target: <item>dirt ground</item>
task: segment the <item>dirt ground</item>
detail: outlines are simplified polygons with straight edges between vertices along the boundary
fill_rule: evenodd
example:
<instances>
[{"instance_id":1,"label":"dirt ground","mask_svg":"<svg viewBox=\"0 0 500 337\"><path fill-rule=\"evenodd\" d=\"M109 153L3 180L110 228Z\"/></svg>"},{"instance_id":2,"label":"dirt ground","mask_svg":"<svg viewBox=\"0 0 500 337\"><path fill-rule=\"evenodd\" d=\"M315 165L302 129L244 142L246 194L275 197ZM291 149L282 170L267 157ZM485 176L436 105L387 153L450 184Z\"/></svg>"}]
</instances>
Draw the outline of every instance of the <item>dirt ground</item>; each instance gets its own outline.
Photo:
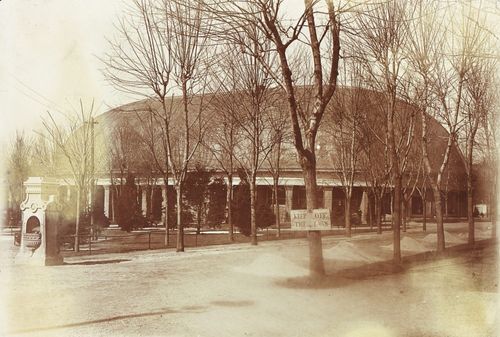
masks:
<instances>
[{"instance_id":1,"label":"dirt ground","mask_svg":"<svg viewBox=\"0 0 500 337\"><path fill-rule=\"evenodd\" d=\"M435 245L432 231L423 234L418 228L403 234L402 246L406 261L402 269L395 269L386 261L391 259L391 234L359 234L348 240L340 237L323 238L325 265L328 275L321 281L312 281L307 277L308 248L306 239L265 242L256 247L241 244L192 249L182 253L161 250L119 254L65 258L66 265L50 267L30 267L12 264L16 252L10 241L1 241L0 277L2 312L0 323L2 336L351 336L496 336L500 310L498 298L498 245L489 244L469 252L452 248L445 256L437 258L430 252ZM448 246L462 244L466 238L464 224L446 225ZM481 224L475 232L480 239L489 235L488 224Z\"/></svg>"}]
</instances>

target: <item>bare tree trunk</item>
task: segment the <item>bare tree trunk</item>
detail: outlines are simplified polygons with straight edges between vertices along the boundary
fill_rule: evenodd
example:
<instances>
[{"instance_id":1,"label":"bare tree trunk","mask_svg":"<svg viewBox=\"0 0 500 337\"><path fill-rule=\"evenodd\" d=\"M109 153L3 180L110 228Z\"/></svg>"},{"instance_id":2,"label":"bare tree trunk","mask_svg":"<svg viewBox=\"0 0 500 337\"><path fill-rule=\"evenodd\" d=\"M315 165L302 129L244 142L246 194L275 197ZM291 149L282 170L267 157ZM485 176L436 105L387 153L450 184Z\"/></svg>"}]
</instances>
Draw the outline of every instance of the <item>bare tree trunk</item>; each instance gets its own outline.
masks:
<instances>
[{"instance_id":1,"label":"bare tree trunk","mask_svg":"<svg viewBox=\"0 0 500 337\"><path fill-rule=\"evenodd\" d=\"M169 226L168 213L169 208L168 203L168 183L166 183L165 190L165 201L164 219L163 219L165 230L165 236L164 243L166 247L168 247L170 243L169 234ZM169 180L165 179L166 182Z\"/></svg>"},{"instance_id":2,"label":"bare tree trunk","mask_svg":"<svg viewBox=\"0 0 500 337\"><path fill-rule=\"evenodd\" d=\"M77 197L75 227L75 236L74 240L75 240L74 246L74 250L75 252L79 252L79 232L80 218L81 198L81 188L77 186Z\"/></svg>"},{"instance_id":3,"label":"bare tree trunk","mask_svg":"<svg viewBox=\"0 0 500 337\"><path fill-rule=\"evenodd\" d=\"M467 187L466 191L467 195L467 207L468 229L468 245L473 248L475 241L475 227L473 209L474 208L473 201L473 184L472 180L473 168L473 147L475 131L474 129L473 132L467 137L466 152L466 173Z\"/></svg>"},{"instance_id":4,"label":"bare tree trunk","mask_svg":"<svg viewBox=\"0 0 500 337\"><path fill-rule=\"evenodd\" d=\"M400 234L401 214L401 205L402 185L401 176L395 175L392 180L395 181L394 187L393 212L392 216L393 226L393 243L394 247L393 252L393 259L395 264L401 264Z\"/></svg>"},{"instance_id":5,"label":"bare tree trunk","mask_svg":"<svg viewBox=\"0 0 500 337\"><path fill-rule=\"evenodd\" d=\"M449 217L448 204L448 193L447 188L445 188L444 195L444 215L445 217Z\"/></svg>"},{"instance_id":6,"label":"bare tree trunk","mask_svg":"<svg viewBox=\"0 0 500 337\"><path fill-rule=\"evenodd\" d=\"M345 211L344 218L345 230L345 234L347 237L351 237L352 233L351 232L351 204L351 195L350 193L346 193L345 202L345 208L344 206Z\"/></svg>"},{"instance_id":7,"label":"bare tree trunk","mask_svg":"<svg viewBox=\"0 0 500 337\"><path fill-rule=\"evenodd\" d=\"M202 206L199 206L197 210L197 229L196 234L200 234L201 230L201 216Z\"/></svg>"},{"instance_id":8,"label":"bare tree trunk","mask_svg":"<svg viewBox=\"0 0 500 337\"><path fill-rule=\"evenodd\" d=\"M473 201L473 195L472 174L472 161L468 162L469 170L467 177L467 207L468 229L468 243L470 247L474 246L475 240L475 227L473 209L474 208ZM472 158L469 159L472 160Z\"/></svg>"},{"instance_id":9,"label":"bare tree trunk","mask_svg":"<svg viewBox=\"0 0 500 337\"><path fill-rule=\"evenodd\" d=\"M497 197L495 195L494 203L491 207L491 216L492 234L492 238L495 239L497 238L497 229L498 209L497 200L496 202Z\"/></svg>"},{"instance_id":10,"label":"bare tree trunk","mask_svg":"<svg viewBox=\"0 0 500 337\"><path fill-rule=\"evenodd\" d=\"M368 224L371 231L373 228L373 209L369 194L368 195L368 218L367 216Z\"/></svg>"},{"instance_id":11,"label":"bare tree trunk","mask_svg":"<svg viewBox=\"0 0 500 337\"><path fill-rule=\"evenodd\" d=\"M228 216L227 220L229 227L229 239L232 243L234 240L234 227L232 219L232 202L233 198L232 196L233 192L233 188L232 173L228 174L228 183L226 193L226 201L228 209Z\"/></svg>"},{"instance_id":12,"label":"bare tree trunk","mask_svg":"<svg viewBox=\"0 0 500 337\"><path fill-rule=\"evenodd\" d=\"M169 232L170 230L168 222L168 202L165 206L165 217L163 220L163 224L165 227L165 245L167 248L169 244L170 246L170 241Z\"/></svg>"},{"instance_id":13,"label":"bare tree trunk","mask_svg":"<svg viewBox=\"0 0 500 337\"><path fill-rule=\"evenodd\" d=\"M321 231L308 231L308 232L310 262L310 268L311 276L316 277L322 277L325 273L322 251ZM303 171L306 193L306 198L307 210L310 211L317 207L317 200L316 169L316 165L306 158L302 157L301 160Z\"/></svg>"},{"instance_id":14,"label":"bare tree trunk","mask_svg":"<svg viewBox=\"0 0 500 337\"><path fill-rule=\"evenodd\" d=\"M490 215L492 230L492 238L496 240L497 234L497 230L498 208L498 182L496 174L494 174L493 177L493 185L490 191Z\"/></svg>"},{"instance_id":15,"label":"bare tree trunk","mask_svg":"<svg viewBox=\"0 0 500 337\"><path fill-rule=\"evenodd\" d=\"M176 251L179 252L184 252L184 230L182 222L182 185L179 181L176 187L176 192L177 214L177 240Z\"/></svg>"},{"instance_id":16,"label":"bare tree trunk","mask_svg":"<svg viewBox=\"0 0 500 337\"><path fill-rule=\"evenodd\" d=\"M434 183L432 187L435 205L436 220L437 242L437 252L443 252L445 248L444 232L443 219L443 213L442 198L441 193L438 187Z\"/></svg>"},{"instance_id":17,"label":"bare tree trunk","mask_svg":"<svg viewBox=\"0 0 500 337\"><path fill-rule=\"evenodd\" d=\"M432 178L432 171L428 149L428 138L427 129L428 125L427 120L428 118L425 111L421 110L420 112L422 124L422 131L421 140L424 165L427 174L430 179L430 184L432 189L435 208L437 239L437 252L443 252L445 248L444 233L442 199L440 187L442 174L447 164L452 144L452 140L449 136L447 143L447 148L445 152L443 162L442 162L435 179Z\"/></svg>"},{"instance_id":18,"label":"bare tree trunk","mask_svg":"<svg viewBox=\"0 0 500 337\"><path fill-rule=\"evenodd\" d=\"M278 190L279 184L278 186L279 181L277 180L280 178L275 175L273 175L273 196L274 200L275 218L275 222L277 230L277 232L276 237L279 238L281 233L280 215L280 211L278 201Z\"/></svg>"},{"instance_id":19,"label":"bare tree trunk","mask_svg":"<svg viewBox=\"0 0 500 337\"><path fill-rule=\"evenodd\" d=\"M423 196L421 195L423 207L422 206L423 212L423 222L422 229L424 232L428 229L426 227L427 215L427 205L426 201L425 194ZM423 192L426 193L426 191Z\"/></svg>"},{"instance_id":20,"label":"bare tree trunk","mask_svg":"<svg viewBox=\"0 0 500 337\"><path fill-rule=\"evenodd\" d=\"M377 196L376 195L374 200L375 216L375 221L377 228L377 234L382 234L381 218L382 208L382 203L379 197Z\"/></svg>"},{"instance_id":21,"label":"bare tree trunk","mask_svg":"<svg viewBox=\"0 0 500 337\"><path fill-rule=\"evenodd\" d=\"M407 220L406 216L407 214L406 199L403 194L402 202L401 205L402 223L402 228L403 232L406 232L407 230Z\"/></svg>"},{"instance_id":22,"label":"bare tree trunk","mask_svg":"<svg viewBox=\"0 0 500 337\"><path fill-rule=\"evenodd\" d=\"M256 219L256 214L255 210L256 204L256 178L254 173L252 171L252 173L250 181L250 198L251 204L250 202L251 212L251 244L253 245L257 245L257 240Z\"/></svg>"}]
</instances>

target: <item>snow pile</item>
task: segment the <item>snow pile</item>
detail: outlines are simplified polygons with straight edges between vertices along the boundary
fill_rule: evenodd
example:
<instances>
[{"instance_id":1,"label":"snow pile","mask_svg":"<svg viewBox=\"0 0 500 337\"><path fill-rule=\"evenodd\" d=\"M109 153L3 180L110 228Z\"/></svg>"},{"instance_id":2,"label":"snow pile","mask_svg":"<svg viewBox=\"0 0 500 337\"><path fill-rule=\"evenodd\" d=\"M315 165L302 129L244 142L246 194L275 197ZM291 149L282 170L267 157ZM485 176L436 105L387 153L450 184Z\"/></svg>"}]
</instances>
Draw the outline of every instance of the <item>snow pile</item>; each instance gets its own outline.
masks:
<instances>
[{"instance_id":1,"label":"snow pile","mask_svg":"<svg viewBox=\"0 0 500 337\"><path fill-rule=\"evenodd\" d=\"M446 231L444 232L445 236L445 243L454 244L461 244L466 243L467 240L462 237L463 232L458 235L453 234ZM429 234L421 240L427 244L436 244L437 240L437 234L435 233L431 233L433 234Z\"/></svg>"},{"instance_id":2,"label":"snow pile","mask_svg":"<svg viewBox=\"0 0 500 337\"><path fill-rule=\"evenodd\" d=\"M358 262L372 262L380 260L378 257L370 256L365 253L358 247L352 243L346 241L342 241L333 247L328 249L325 249L323 253L324 258L328 259L349 261Z\"/></svg>"},{"instance_id":3,"label":"snow pile","mask_svg":"<svg viewBox=\"0 0 500 337\"><path fill-rule=\"evenodd\" d=\"M400 244L401 250L405 251L420 252L428 251L429 250L425 245L414 239L406 236L400 241ZM383 246L383 248L393 250L393 244Z\"/></svg>"},{"instance_id":4,"label":"snow pile","mask_svg":"<svg viewBox=\"0 0 500 337\"><path fill-rule=\"evenodd\" d=\"M485 239L489 239L493 236L492 235L491 229L482 230L476 228L475 233L475 239L481 240ZM459 233L458 236L463 239L463 243L467 242L468 238L468 233L466 232L462 232L464 233Z\"/></svg>"},{"instance_id":5,"label":"snow pile","mask_svg":"<svg viewBox=\"0 0 500 337\"><path fill-rule=\"evenodd\" d=\"M460 244L466 243L467 240L464 239L457 235L445 231L444 233L445 235L445 242L449 243ZM436 242L435 240L434 242ZM436 239L437 241L437 238Z\"/></svg>"},{"instance_id":6,"label":"snow pile","mask_svg":"<svg viewBox=\"0 0 500 337\"><path fill-rule=\"evenodd\" d=\"M301 267L278 255L270 254L262 254L251 263L249 265L235 268L236 271L259 276L278 277L300 277L309 275L309 271L305 268Z\"/></svg>"}]
</instances>

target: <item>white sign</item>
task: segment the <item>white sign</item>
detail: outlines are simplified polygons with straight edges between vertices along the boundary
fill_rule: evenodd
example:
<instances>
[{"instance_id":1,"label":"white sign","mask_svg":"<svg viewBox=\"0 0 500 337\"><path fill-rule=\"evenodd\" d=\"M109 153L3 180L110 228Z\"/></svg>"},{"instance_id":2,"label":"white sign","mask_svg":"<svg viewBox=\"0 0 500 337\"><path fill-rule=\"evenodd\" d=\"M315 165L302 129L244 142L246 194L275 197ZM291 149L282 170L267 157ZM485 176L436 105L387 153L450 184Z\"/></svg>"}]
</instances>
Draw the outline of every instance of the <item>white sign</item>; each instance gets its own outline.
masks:
<instances>
[{"instance_id":1,"label":"white sign","mask_svg":"<svg viewBox=\"0 0 500 337\"><path fill-rule=\"evenodd\" d=\"M315 209L311 211L303 210L290 210L291 224L291 230L301 231L320 230L331 230L331 222L330 213L329 209Z\"/></svg>"}]
</instances>

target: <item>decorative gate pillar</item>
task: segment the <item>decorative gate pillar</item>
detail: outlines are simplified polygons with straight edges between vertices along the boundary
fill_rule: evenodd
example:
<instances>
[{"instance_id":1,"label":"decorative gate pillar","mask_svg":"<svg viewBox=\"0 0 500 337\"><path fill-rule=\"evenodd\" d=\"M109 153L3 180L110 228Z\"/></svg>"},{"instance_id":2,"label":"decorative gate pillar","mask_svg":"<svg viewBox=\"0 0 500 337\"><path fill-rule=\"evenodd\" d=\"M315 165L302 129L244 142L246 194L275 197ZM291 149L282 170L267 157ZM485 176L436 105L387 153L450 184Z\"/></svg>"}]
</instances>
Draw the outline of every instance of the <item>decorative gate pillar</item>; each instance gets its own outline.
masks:
<instances>
[{"instance_id":1,"label":"decorative gate pillar","mask_svg":"<svg viewBox=\"0 0 500 337\"><path fill-rule=\"evenodd\" d=\"M22 217L21 245L20 250L16 258L16 263L48 266L49 265L58 265L63 263L63 258L59 255L58 234L58 228L60 224L60 211L61 207L57 201L58 193L57 191L58 185L56 181L51 179L36 177L30 177L24 184L26 191L26 198L21 205Z\"/></svg>"}]
</instances>

